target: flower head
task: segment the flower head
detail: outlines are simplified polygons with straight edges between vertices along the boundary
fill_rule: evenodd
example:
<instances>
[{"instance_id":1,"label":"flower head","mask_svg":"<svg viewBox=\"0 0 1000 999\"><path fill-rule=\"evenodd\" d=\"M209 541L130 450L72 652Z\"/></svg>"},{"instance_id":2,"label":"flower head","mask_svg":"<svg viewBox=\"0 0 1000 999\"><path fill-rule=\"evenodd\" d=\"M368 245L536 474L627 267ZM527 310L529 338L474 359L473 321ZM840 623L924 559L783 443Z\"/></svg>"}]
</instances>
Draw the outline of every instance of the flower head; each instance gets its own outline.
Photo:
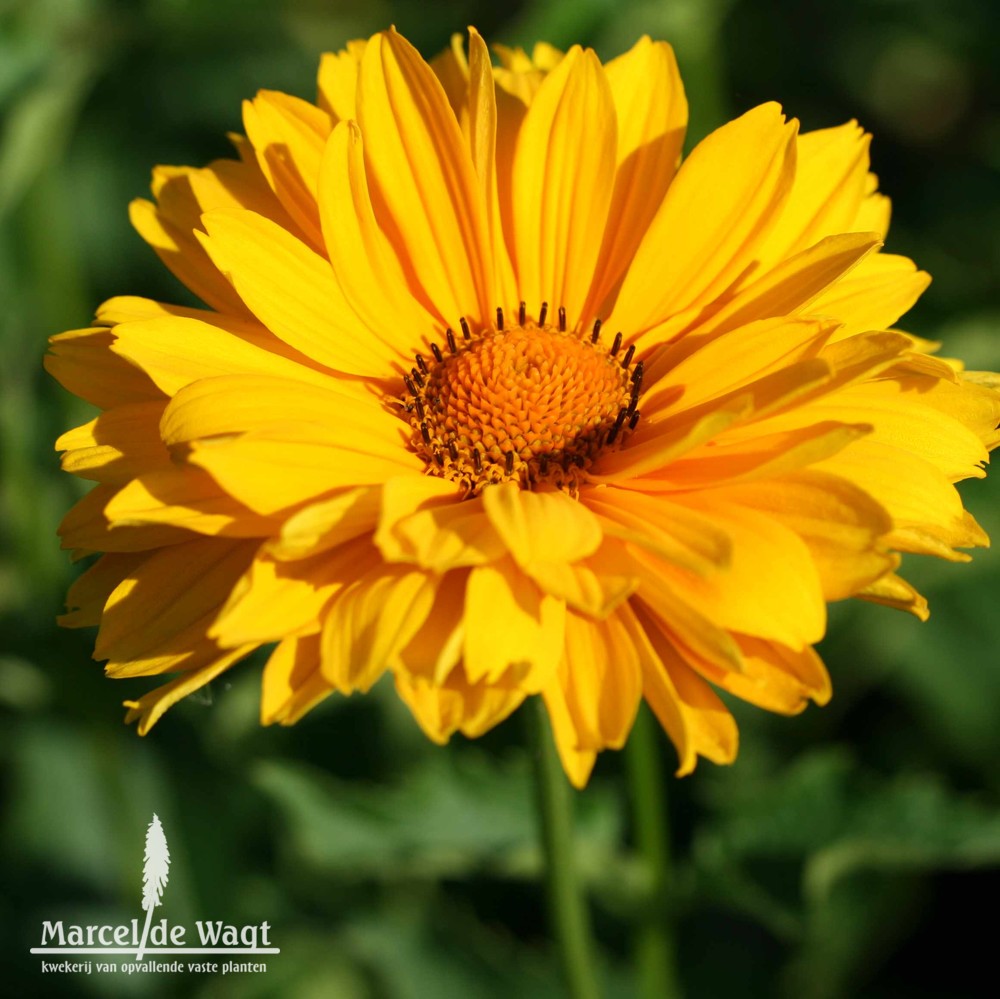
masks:
<instances>
[{"instance_id":1,"label":"flower head","mask_svg":"<svg viewBox=\"0 0 1000 999\"><path fill-rule=\"evenodd\" d=\"M991 380L930 356L923 341L890 329L930 280L906 258L881 253L890 208L868 168L868 136L854 123L802 135L774 103L755 108L708 136L680 163L688 107L670 46L647 39L604 66L590 50L498 50L498 67L475 30L430 65L394 30L322 59L317 105L267 90L245 105L238 159L153 172L155 201L132 204L137 230L207 308L184 308L131 297L105 302L93 328L55 336L48 369L102 414L59 439L65 469L98 483L64 520L63 543L82 555L103 553L72 587L65 625L100 625L95 654L113 677L176 675L127 707L143 733L174 703L261 646L277 643L263 672L262 721L293 723L330 693L369 689L386 671L430 738L482 734L535 694L545 699L568 776L582 786L600 749L621 746L644 697L677 747L683 774L702 756L725 763L736 755L736 726L713 687L787 714L830 697L829 677L812 647L824 634L827 602L857 596L927 615L925 602L895 571L905 551L963 560L957 549L986 543L952 484L982 471L1000 414Z\"/></svg>"}]
</instances>

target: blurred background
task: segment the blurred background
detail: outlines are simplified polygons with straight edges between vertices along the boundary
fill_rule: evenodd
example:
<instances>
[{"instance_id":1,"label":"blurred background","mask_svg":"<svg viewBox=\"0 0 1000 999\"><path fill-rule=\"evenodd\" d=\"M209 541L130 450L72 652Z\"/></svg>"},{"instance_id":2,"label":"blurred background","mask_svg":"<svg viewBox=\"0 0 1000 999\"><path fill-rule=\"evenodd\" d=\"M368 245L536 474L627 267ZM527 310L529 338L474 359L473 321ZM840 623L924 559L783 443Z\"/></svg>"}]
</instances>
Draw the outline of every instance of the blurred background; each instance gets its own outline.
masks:
<instances>
[{"instance_id":1,"label":"blurred background","mask_svg":"<svg viewBox=\"0 0 1000 999\"><path fill-rule=\"evenodd\" d=\"M1000 8L986 0L846 0L825 4L740 0L529 0L519 3L407 0L0 0L0 773L0 937L8 995L383 997L390 999L559 996L561 985L545 922L524 719L516 715L487 738L441 750L427 742L385 686L363 699L331 700L292 729L258 727L259 662L240 666L210 693L175 707L146 740L123 726L121 701L146 689L142 681L107 681L90 657L93 635L54 627L73 571L53 532L83 485L58 471L54 437L91 416L41 371L47 335L87 324L98 302L120 293L187 302L187 296L128 225L126 204L146 190L153 164L200 164L231 152L224 133L240 129L240 100L265 86L312 98L318 54L393 23L429 57L471 22L492 42L590 44L609 59L645 33L673 42L691 101L693 139L761 101L777 99L809 129L857 118L875 135L872 165L895 204L889 250L913 256L936 280L904 325L978 368L1000 369L1000 107L996 53ZM680 973L688 996L902 997L987 995L975 974L994 980L995 899L1000 890L1000 556L981 551L970 566L908 563L906 573L931 599L930 623L870 605L836 605L823 651L836 683L833 703L788 720L736 705L743 750L731 769L703 763L692 777L669 783ZM143 830L156 810L174 859L162 913L173 921L270 922L281 952L266 975L228 979L40 976L35 947L42 919L114 924L139 915ZM591 896L606 996L635 995L629 915L639 883L620 757L606 753L577 805L579 861ZM1000 536L1000 478L964 485L965 502L994 537ZM667 774L676 764L666 738L660 740Z\"/></svg>"}]
</instances>

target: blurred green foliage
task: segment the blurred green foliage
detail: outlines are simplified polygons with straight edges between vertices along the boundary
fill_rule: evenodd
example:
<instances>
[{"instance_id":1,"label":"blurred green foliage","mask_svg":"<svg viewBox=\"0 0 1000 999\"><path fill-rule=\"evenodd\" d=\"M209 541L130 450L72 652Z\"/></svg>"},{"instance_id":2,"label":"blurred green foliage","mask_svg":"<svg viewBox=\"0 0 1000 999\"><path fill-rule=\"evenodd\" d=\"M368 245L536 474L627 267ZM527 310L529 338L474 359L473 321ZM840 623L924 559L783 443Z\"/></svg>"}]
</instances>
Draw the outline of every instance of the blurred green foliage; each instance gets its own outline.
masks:
<instances>
[{"instance_id":1,"label":"blurred green foliage","mask_svg":"<svg viewBox=\"0 0 1000 999\"><path fill-rule=\"evenodd\" d=\"M1000 235L997 7L988 0L857 0L805 5L789 0L529 0L511 5L405 0L215 0L3 0L0 4L0 615L0 684L2 792L0 926L7 994L387 997L557 996L561 987L544 920L526 743L518 716L484 739L442 750L427 743L389 690L329 703L292 729L261 729L256 721L259 662L242 666L205 698L179 705L144 741L122 726L120 700L142 684L107 681L89 657L91 635L59 632L53 624L72 570L53 533L81 486L59 472L51 441L88 414L43 374L40 362L48 333L84 325L101 299L126 292L180 302L186 296L127 225L126 203L144 192L154 163L200 163L228 152L224 133L239 129L239 101L263 86L311 96L318 53L393 22L430 56L469 22L494 41L588 43L610 58L645 33L674 42L688 90L695 138L753 103L775 98L812 128L856 117L875 134L873 164L896 207L890 250L912 255L936 280L906 325L976 367L1000 369ZM837 689L829 708L782 720L736 705L744 749L731 769L702 765L692 778L670 784L681 971L689 996L985 996L976 974L991 980L994 929L983 920L1000 885L1000 672L1000 560L980 552L971 566L912 564L907 571L930 598L934 616L928 624L873 606L836 606L824 649ZM265 976L218 980L98 977L44 980L29 953L44 917L80 922L125 922L139 911L142 832L154 809L162 818L174 860L164 912L173 920L269 921L282 951ZM578 804L577 849L594 908L606 995L633 996L629 914L642 894L643 872L632 851L620 759L608 753ZM1000 481L967 483L966 502L993 535L1000 535Z\"/></svg>"}]
</instances>

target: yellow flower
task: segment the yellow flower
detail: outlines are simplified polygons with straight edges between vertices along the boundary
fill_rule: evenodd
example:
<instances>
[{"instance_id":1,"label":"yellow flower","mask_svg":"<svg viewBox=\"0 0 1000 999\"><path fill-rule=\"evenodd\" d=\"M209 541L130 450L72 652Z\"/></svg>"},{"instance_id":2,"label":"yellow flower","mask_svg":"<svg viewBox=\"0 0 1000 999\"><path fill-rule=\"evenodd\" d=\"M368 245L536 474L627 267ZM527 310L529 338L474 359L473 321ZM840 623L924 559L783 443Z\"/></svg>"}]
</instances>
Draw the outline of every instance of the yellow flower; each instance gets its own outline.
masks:
<instances>
[{"instance_id":1,"label":"yellow flower","mask_svg":"<svg viewBox=\"0 0 1000 999\"><path fill-rule=\"evenodd\" d=\"M424 731L435 741L482 734L534 694L544 697L569 779L583 786L600 749L623 745L643 696L675 744L685 774L700 755L722 764L736 755L736 726L713 686L772 711L791 713L830 697L828 674L811 646L824 636L827 602L856 595L927 616L924 600L895 573L901 551L965 560L955 549L987 543L952 484L982 471L1000 414L990 380L928 355L925 342L890 328L930 280L907 259L881 253L890 207L868 170L868 136L854 123L802 135L774 103L757 107L708 136L679 164L688 108L670 46L647 39L604 66L589 49L498 50L497 68L476 31L429 65L393 30L322 59L317 105L267 90L245 105L238 160L154 171L153 202L132 204L134 226L207 310L118 297L100 307L95 328L55 336L48 369L103 413L60 439L66 470L99 483L65 518L61 537L78 554L104 553L71 589L66 626L100 625L95 654L113 677L179 675L127 706L144 734L171 705L264 644L277 643L263 672L262 721L293 723L331 692L367 691L387 670Z\"/></svg>"}]
</instances>

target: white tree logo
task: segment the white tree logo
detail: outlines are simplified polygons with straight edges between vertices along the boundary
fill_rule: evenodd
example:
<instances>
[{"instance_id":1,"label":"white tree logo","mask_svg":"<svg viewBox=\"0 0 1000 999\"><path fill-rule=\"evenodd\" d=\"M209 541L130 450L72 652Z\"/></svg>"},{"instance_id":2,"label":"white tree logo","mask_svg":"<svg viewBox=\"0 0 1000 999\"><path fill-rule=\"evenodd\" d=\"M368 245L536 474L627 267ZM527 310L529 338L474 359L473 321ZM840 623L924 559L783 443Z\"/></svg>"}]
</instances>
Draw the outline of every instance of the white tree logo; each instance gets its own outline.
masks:
<instances>
[{"instance_id":1,"label":"white tree logo","mask_svg":"<svg viewBox=\"0 0 1000 999\"><path fill-rule=\"evenodd\" d=\"M170 855L165 835L159 819L155 812L146 832L143 873L143 890L142 907L146 912L146 919L136 959L141 961L147 941L154 908L161 904L162 893L169 876Z\"/></svg>"}]
</instances>

